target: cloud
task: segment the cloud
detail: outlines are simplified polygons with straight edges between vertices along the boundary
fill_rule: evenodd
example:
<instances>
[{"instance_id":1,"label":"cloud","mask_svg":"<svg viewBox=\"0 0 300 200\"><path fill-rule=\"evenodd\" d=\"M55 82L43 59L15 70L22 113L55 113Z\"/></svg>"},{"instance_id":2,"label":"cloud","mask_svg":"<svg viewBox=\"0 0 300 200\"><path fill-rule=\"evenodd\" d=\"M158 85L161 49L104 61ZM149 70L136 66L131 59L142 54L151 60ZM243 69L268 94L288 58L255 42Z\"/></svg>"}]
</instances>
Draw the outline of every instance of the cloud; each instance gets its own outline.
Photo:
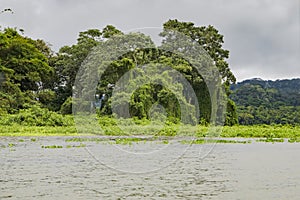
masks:
<instances>
[{"instance_id":1,"label":"cloud","mask_svg":"<svg viewBox=\"0 0 300 200\"><path fill-rule=\"evenodd\" d=\"M12 8L16 14L0 14L0 25L5 26L24 28L26 35L35 38L40 38L52 44L55 50L64 45L70 45L75 43L79 32L92 28L103 28L106 24L111 24L124 31L134 28L149 27L161 27L166 20L176 18L183 21L191 21L200 26L212 24L225 36L225 48L230 49L230 65L238 80L254 77L261 77L267 79L272 79L300 77L300 19L299 0L284 1L280 0L254 0L250 1L226 0L197 1L193 0L154 0L150 1L134 0L91 0L87 1L79 0L0 0L1 8Z\"/></svg>"}]
</instances>

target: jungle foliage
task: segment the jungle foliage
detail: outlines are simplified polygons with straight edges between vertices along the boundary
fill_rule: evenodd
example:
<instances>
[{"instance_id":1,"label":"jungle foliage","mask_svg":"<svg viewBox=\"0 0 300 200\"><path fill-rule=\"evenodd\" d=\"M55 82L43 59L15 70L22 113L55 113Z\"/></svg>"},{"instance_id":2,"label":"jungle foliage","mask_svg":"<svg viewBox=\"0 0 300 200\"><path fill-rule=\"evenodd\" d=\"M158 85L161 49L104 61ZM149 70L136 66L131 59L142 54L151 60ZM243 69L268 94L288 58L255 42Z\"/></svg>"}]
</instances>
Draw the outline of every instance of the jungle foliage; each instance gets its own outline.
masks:
<instances>
[{"instance_id":1,"label":"jungle foliage","mask_svg":"<svg viewBox=\"0 0 300 200\"><path fill-rule=\"evenodd\" d=\"M12 28L6 28L0 31L0 112L3 124L5 124L4 119L8 119L8 124L12 121L19 124L28 125L49 126L53 125L62 126L68 125L59 114L72 114L73 90L77 74L84 61L97 46L106 44L109 39L124 34L112 25L108 25L101 30L91 29L80 33L76 44L62 47L57 53L53 52L48 44L41 40L34 40L25 36L19 30ZM124 74L132 69L143 71L137 67L147 64L154 65L160 64L169 66L184 76L196 93L200 112L198 118L193 120L197 122L206 123L210 121L212 106L207 86L201 75L188 61L173 53L163 51L155 47L151 38L141 33L135 33L134 38L141 41L141 45L147 43L150 48L140 49L136 48L110 63L94 93L101 95L106 95L98 114L105 116L111 116L112 89L108 85L114 85ZM199 27L190 22L180 22L176 20L170 20L163 24L163 30L160 34L164 41L177 40L171 30L177 31L189 37L195 42L205 49L218 69L227 95L230 94L229 86L237 81L230 70L227 61L230 52L223 48L223 36L212 26L203 26ZM168 119L173 123L180 121L180 101L187 107L193 115L193 102L183 99L178 99L178 95L171 90L158 84L145 84L138 88L130 97L130 115L139 119L148 119L152 117L149 111L157 105L161 105L165 108ZM237 123L236 107L233 101L228 99L226 117L226 125L233 125ZM185 94L186 89L183 85L175 84L178 93ZM121 97L114 100L122 105ZM134 87L134 84L127 87Z\"/></svg>"},{"instance_id":2,"label":"jungle foliage","mask_svg":"<svg viewBox=\"0 0 300 200\"><path fill-rule=\"evenodd\" d=\"M233 91L230 97L237 104L238 114L239 123L243 125L264 124L291 124L293 125L300 124L300 79L284 80L269 81L265 81L260 79L253 79L249 80L246 80L240 83L230 86Z\"/></svg>"}]
</instances>

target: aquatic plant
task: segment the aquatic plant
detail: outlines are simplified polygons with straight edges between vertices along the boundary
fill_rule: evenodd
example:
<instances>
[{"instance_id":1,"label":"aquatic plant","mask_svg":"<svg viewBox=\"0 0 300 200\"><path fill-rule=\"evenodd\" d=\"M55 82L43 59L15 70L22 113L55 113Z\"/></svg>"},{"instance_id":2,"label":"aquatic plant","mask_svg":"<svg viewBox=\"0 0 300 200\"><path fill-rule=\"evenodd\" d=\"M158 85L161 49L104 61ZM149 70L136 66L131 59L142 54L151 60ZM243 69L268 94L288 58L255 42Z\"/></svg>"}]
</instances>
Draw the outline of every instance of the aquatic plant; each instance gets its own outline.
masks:
<instances>
[{"instance_id":1,"label":"aquatic plant","mask_svg":"<svg viewBox=\"0 0 300 200\"><path fill-rule=\"evenodd\" d=\"M261 139L257 139L256 142L271 142L269 143L282 142L280 143L284 142L284 139L283 138L265 138Z\"/></svg>"},{"instance_id":2,"label":"aquatic plant","mask_svg":"<svg viewBox=\"0 0 300 200\"><path fill-rule=\"evenodd\" d=\"M226 144L224 143L239 144L244 144L251 143L251 142L249 139L248 141L242 140L244 141L238 140L234 140L218 139L198 139L194 140L183 140L182 139L181 144L197 144L214 143L222 143Z\"/></svg>"},{"instance_id":3,"label":"aquatic plant","mask_svg":"<svg viewBox=\"0 0 300 200\"><path fill-rule=\"evenodd\" d=\"M47 149L52 149L63 148L63 146L57 145L50 145L44 146L44 145L40 147Z\"/></svg>"},{"instance_id":4,"label":"aquatic plant","mask_svg":"<svg viewBox=\"0 0 300 200\"><path fill-rule=\"evenodd\" d=\"M7 146L11 148L11 147L15 147L16 145L17 144L9 143Z\"/></svg>"},{"instance_id":5,"label":"aquatic plant","mask_svg":"<svg viewBox=\"0 0 300 200\"><path fill-rule=\"evenodd\" d=\"M300 142L300 138L291 138L287 140L289 141L287 142L292 143L299 143Z\"/></svg>"},{"instance_id":6,"label":"aquatic plant","mask_svg":"<svg viewBox=\"0 0 300 200\"><path fill-rule=\"evenodd\" d=\"M66 148L77 148L86 147L86 144L81 143L78 145L67 145Z\"/></svg>"},{"instance_id":7,"label":"aquatic plant","mask_svg":"<svg viewBox=\"0 0 300 200\"><path fill-rule=\"evenodd\" d=\"M196 126L173 124L169 123L163 126L156 124L150 125L143 122L142 125L134 124L126 126L126 122L121 127L126 131L122 132L118 131L117 127L118 126L109 120L104 120L105 130L96 134L96 135L121 136L143 136L141 135L157 137L157 139L165 137L188 136L194 136L198 138L202 138L207 136L210 127L200 125ZM270 126L272 125L263 125L243 126L239 125L230 127L225 125L223 128L220 137L229 138L241 137L246 138L300 138L300 126L278 125ZM0 126L0 136L35 136L33 137L42 136L96 136L91 134L78 134L75 126L54 127L52 126L23 126L16 124L12 126ZM105 141L105 139L96 137L84 138L77 137L75 138L67 138L65 142L98 142Z\"/></svg>"}]
</instances>

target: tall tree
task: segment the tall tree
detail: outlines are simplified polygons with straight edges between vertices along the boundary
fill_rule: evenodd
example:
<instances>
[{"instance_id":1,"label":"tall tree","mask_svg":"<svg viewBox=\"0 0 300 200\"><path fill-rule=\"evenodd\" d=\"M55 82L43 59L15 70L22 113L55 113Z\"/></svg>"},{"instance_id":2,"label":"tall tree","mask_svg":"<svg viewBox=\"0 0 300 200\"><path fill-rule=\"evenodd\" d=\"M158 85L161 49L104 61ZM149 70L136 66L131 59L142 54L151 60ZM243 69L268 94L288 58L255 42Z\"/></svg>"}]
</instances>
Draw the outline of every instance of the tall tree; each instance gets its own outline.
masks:
<instances>
[{"instance_id":1,"label":"tall tree","mask_svg":"<svg viewBox=\"0 0 300 200\"><path fill-rule=\"evenodd\" d=\"M57 102L58 105L62 105L65 101L72 102L68 100L72 95L72 88L74 85L77 73L82 63L87 57L94 47L100 44L104 39L108 38L113 35L117 34L121 34L121 32L111 25L108 25L101 31L97 29L92 29L79 33L79 36L77 40L77 44L70 46L65 46L60 49L57 55L52 58L51 62L52 62L56 72L56 77L54 81L56 83L55 88L58 95ZM69 109L69 114L71 111Z\"/></svg>"},{"instance_id":2,"label":"tall tree","mask_svg":"<svg viewBox=\"0 0 300 200\"><path fill-rule=\"evenodd\" d=\"M174 30L183 34L189 37L203 47L212 59L215 65L218 69L222 79L227 95L230 95L229 85L236 82L236 79L230 69L228 64L226 60L229 56L229 51L224 49L223 46L224 41L222 36L217 29L210 25L197 27L191 22L181 22L175 19L167 21L163 26L164 30L160 35L164 38L165 41L173 40L175 43L178 38L174 37L175 35L171 32ZM197 71L193 70L189 70L190 79L194 89L195 89L200 105L200 110L205 111L201 113L201 117L208 121L209 121L211 110L210 94L208 93L206 85L201 76ZM237 123L237 118L235 105L233 101L228 100L227 107L227 111L226 124L231 125Z\"/></svg>"},{"instance_id":3,"label":"tall tree","mask_svg":"<svg viewBox=\"0 0 300 200\"><path fill-rule=\"evenodd\" d=\"M3 75L4 80L1 84L1 89L2 95L3 101L10 102L9 111L22 107L23 103L30 98L33 100L41 90L45 89L48 82L53 74L53 70L51 66L49 66L47 57L44 53L40 51L38 47L42 42L30 39L30 38L20 35L16 29L8 28L0 32L0 71Z\"/></svg>"}]
</instances>

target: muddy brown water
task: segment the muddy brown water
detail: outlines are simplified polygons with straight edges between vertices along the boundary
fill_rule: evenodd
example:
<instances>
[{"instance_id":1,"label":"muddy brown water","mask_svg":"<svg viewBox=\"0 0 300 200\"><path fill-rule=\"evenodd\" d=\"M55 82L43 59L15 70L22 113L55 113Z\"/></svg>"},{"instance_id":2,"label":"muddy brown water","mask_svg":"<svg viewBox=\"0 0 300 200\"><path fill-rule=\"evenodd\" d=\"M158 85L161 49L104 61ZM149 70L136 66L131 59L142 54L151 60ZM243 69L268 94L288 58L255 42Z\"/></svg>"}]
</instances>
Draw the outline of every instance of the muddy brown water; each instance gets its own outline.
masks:
<instances>
[{"instance_id":1,"label":"muddy brown water","mask_svg":"<svg viewBox=\"0 0 300 200\"><path fill-rule=\"evenodd\" d=\"M224 144L215 144L205 157L200 155L205 145L163 144L156 142L143 142L132 145L114 145L106 143L86 142L87 147L78 147L67 148L67 145L78 145L80 142L65 142L66 137L43 137L33 141L29 138L9 138L1 137L0 142L0 199L99 199L244 199L300 199L300 144L278 143ZM60 145L64 148L52 149L42 148L43 145ZM123 154L119 154L120 150Z\"/></svg>"}]
</instances>

